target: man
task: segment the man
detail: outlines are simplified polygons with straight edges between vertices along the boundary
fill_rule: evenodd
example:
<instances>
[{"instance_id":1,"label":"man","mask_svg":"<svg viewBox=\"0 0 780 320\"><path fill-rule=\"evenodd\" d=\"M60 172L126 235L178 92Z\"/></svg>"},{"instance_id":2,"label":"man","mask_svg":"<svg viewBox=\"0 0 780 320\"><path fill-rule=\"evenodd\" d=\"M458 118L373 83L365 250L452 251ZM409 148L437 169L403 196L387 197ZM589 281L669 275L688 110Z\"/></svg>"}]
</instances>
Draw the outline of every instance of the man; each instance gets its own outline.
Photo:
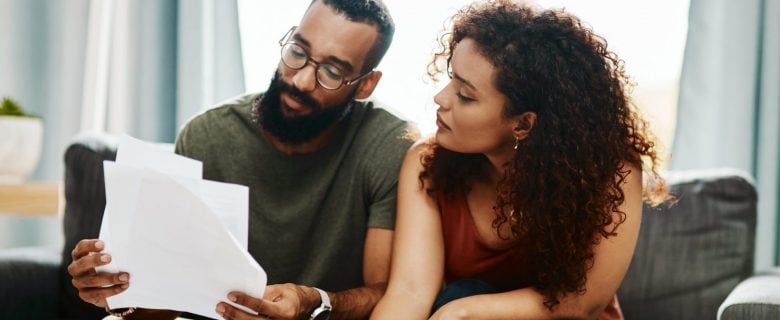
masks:
<instances>
[{"instance_id":1,"label":"man","mask_svg":"<svg viewBox=\"0 0 780 320\"><path fill-rule=\"evenodd\" d=\"M208 111L191 120L178 137L176 147L178 153L204 162L204 178L250 186L249 252L267 271L270 283L263 297L251 297L242 293L230 293L226 298L254 310L263 318L285 319L314 318L318 319L367 318L384 291L388 276L398 172L404 153L412 142L406 138L408 125L369 102L354 101L370 97L382 74L374 69L390 45L395 26L380 0L313 0L298 27L293 27L280 41L282 57L269 89L263 94L247 95ZM73 253L74 262L68 268L81 299L101 307L106 307L106 298L126 290L131 281L128 274L96 274L94 268L110 262L110 255L101 253L103 243L95 239L80 241ZM255 319L259 318L222 302L215 306L217 313L228 319ZM154 311L140 309L128 317L140 318L151 317Z\"/></svg>"}]
</instances>

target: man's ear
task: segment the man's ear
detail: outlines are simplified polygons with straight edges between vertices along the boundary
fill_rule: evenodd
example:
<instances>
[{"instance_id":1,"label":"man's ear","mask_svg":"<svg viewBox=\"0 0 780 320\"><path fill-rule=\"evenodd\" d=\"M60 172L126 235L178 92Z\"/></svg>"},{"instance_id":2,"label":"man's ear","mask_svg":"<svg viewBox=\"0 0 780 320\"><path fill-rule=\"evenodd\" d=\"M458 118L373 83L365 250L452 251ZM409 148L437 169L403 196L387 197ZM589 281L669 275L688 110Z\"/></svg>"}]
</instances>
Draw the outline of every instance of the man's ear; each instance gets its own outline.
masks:
<instances>
[{"instance_id":1,"label":"man's ear","mask_svg":"<svg viewBox=\"0 0 780 320\"><path fill-rule=\"evenodd\" d=\"M535 125L537 117L537 113L528 111L513 118L513 122L514 121L516 125L513 129L513 133L518 140L522 140L528 137L533 129Z\"/></svg>"},{"instance_id":2,"label":"man's ear","mask_svg":"<svg viewBox=\"0 0 780 320\"><path fill-rule=\"evenodd\" d=\"M365 99L370 97L380 80L382 76L382 71L373 71L360 81L354 97L356 99Z\"/></svg>"}]
</instances>

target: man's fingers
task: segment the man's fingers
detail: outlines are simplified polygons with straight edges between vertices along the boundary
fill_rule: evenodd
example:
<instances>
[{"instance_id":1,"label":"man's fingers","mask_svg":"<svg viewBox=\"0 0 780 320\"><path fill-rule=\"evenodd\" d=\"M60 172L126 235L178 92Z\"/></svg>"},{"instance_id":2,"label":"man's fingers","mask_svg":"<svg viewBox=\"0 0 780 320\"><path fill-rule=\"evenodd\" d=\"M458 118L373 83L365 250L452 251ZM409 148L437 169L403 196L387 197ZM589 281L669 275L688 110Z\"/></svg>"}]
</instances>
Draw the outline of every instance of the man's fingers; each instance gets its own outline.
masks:
<instances>
[{"instance_id":1,"label":"man's fingers","mask_svg":"<svg viewBox=\"0 0 780 320\"><path fill-rule=\"evenodd\" d=\"M107 264L111 261L111 256L107 254L97 253L87 255L73 261L68 267L68 271L71 276L75 277L90 273L95 267Z\"/></svg>"},{"instance_id":2,"label":"man's fingers","mask_svg":"<svg viewBox=\"0 0 780 320\"><path fill-rule=\"evenodd\" d=\"M229 300L236 303L247 307L252 310L253 310L262 314L266 314L266 312L263 312L264 307L263 304L264 304L262 299L258 299L241 292L232 292L227 295Z\"/></svg>"},{"instance_id":3,"label":"man's fingers","mask_svg":"<svg viewBox=\"0 0 780 320\"><path fill-rule=\"evenodd\" d=\"M82 257L87 255L91 252L99 252L103 250L105 246L102 240L96 239L85 239L78 242L71 254L74 261Z\"/></svg>"},{"instance_id":4,"label":"man's fingers","mask_svg":"<svg viewBox=\"0 0 780 320\"><path fill-rule=\"evenodd\" d=\"M250 314L231 305L227 303L221 302L216 306L216 312L225 319L230 320L244 320L267 319L271 319L262 314L258 315L254 315Z\"/></svg>"},{"instance_id":5,"label":"man's fingers","mask_svg":"<svg viewBox=\"0 0 780 320\"><path fill-rule=\"evenodd\" d=\"M106 286L127 284L129 281L129 274L125 273L95 273L97 274L74 277L72 280L73 286L78 289L84 289L106 287Z\"/></svg>"},{"instance_id":6,"label":"man's fingers","mask_svg":"<svg viewBox=\"0 0 780 320\"><path fill-rule=\"evenodd\" d=\"M109 287L102 288L98 288L84 289L79 290L79 297L83 300L87 302L97 306L103 308L107 306L106 302L106 298L117 294L122 292L126 290L129 286L127 283L122 285L117 285Z\"/></svg>"},{"instance_id":7,"label":"man's fingers","mask_svg":"<svg viewBox=\"0 0 780 320\"><path fill-rule=\"evenodd\" d=\"M111 259L110 255L99 253L105 248L105 244L101 241L97 239L86 239L78 242L75 249L72 252L73 261L71 263L68 267L68 272L71 276L75 277L86 274L93 273L95 267L109 263Z\"/></svg>"}]
</instances>

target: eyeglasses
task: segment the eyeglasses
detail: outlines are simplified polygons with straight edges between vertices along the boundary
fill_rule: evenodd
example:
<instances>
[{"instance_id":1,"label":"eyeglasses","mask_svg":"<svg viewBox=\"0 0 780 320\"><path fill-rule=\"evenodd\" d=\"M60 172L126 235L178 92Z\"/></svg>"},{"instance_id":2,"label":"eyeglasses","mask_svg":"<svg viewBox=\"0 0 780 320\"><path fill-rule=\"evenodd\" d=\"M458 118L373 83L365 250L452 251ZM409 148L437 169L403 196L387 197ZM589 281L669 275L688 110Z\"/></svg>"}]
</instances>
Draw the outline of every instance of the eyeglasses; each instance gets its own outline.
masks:
<instances>
[{"instance_id":1,"label":"eyeglasses","mask_svg":"<svg viewBox=\"0 0 780 320\"><path fill-rule=\"evenodd\" d=\"M308 63L314 65L316 69L316 78L319 85L328 90L337 90L343 85L349 86L358 82L373 71L373 69L351 80L346 80L344 76L344 72L336 66L326 63L321 63L311 58L307 52L299 45L295 41L290 40L297 27L293 27L278 41L281 48L281 59L284 64L291 69L298 70L303 69Z\"/></svg>"}]
</instances>

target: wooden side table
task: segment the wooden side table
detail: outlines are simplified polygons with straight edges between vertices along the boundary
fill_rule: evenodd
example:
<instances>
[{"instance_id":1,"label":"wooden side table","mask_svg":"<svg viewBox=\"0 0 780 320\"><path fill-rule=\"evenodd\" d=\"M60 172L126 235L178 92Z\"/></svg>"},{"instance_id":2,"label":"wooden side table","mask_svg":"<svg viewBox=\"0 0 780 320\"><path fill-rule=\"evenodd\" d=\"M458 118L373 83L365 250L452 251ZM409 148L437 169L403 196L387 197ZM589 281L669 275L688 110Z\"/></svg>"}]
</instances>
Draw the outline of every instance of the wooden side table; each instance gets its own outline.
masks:
<instances>
[{"instance_id":1,"label":"wooden side table","mask_svg":"<svg viewBox=\"0 0 780 320\"><path fill-rule=\"evenodd\" d=\"M62 196L60 183L52 182L29 182L31 183L13 184L0 184L0 213L5 214L44 216L55 216L59 214L60 210L60 206Z\"/></svg>"}]
</instances>

